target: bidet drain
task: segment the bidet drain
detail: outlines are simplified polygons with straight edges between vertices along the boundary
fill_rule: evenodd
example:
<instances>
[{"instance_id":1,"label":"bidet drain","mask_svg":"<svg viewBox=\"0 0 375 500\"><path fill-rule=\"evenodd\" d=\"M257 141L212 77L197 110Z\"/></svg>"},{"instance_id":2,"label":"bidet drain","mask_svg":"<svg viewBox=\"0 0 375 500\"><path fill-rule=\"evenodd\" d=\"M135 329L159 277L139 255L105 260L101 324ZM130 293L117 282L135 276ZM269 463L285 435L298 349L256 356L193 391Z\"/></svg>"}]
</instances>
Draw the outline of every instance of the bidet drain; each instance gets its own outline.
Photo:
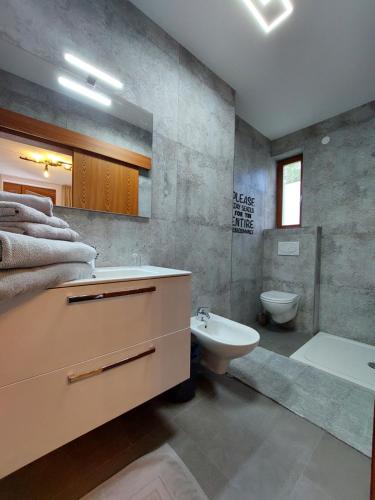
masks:
<instances>
[{"instance_id":1,"label":"bidet drain","mask_svg":"<svg viewBox=\"0 0 375 500\"><path fill-rule=\"evenodd\" d=\"M369 362L368 365L370 368L375 369L375 362Z\"/></svg>"}]
</instances>

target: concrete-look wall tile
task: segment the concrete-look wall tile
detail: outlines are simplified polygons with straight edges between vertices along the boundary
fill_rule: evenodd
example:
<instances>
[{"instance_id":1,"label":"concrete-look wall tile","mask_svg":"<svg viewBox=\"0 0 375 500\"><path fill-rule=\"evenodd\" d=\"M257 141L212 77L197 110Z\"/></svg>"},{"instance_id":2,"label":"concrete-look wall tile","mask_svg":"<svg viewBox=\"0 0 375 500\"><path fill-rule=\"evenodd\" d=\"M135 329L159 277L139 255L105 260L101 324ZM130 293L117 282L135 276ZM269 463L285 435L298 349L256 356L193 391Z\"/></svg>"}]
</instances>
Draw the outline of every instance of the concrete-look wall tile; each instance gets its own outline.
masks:
<instances>
[{"instance_id":1,"label":"concrete-look wall tile","mask_svg":"<svg viewBox=\"0 0 375 500\"><path fill-rule=\"evenodd\" d=\"M187 57L185 49L181 48L181 54L179 70L178 117L178 142L205 155L226 160L233 161L234 153L235 114L234 109L234 93L230 101L223 96L221 80L217 78L219 89L213 87L211 80L214 76L209 77L211 82L207 83L207 70L192 56Z\"/></svg>"},{"instance_id":2,"label":"concrete-look wall tile","mask_svg":"<svg viewBox=\"0 0 375 500\"><path fill-rule=\"evenodd\" d=\"M257 314L261 310L260 297L261 289L260 291L258 281L254 279L243 279L232 282L231 289L231 319L242 324L251 325L255 323Z\"/></svg>"},{"instance_id":3,"label":"concrete-look wall tile","mask_svg":"<svg viewBox=\"0 0 375 500\"><path fill-rule=\"evenodd\" d=\"M320 290L320 327L321 331L375 345L375 335L374 331L375 315L375 291L348 287L339 287L322 284Z\"/></svg>"},{"instance_id":4,"label":"concrete-look wall tile","mask_svg":"<svg viewBox=\"0 0 375 500\"><path fill-rule=\"evenodd\" d=\"M218 293L212 292L204 292L196 294L193 294L192 301L192 314L195 314L198 308L198 307L205 306L209 308L212 312L219 315L223 317L229 318L231 314L231 291L229 287L228 289Z\"/></svg>"},{"instance_id":5,"label":"concrete-look wall tile","mask_svg":"<svg viewBox=\"0 0 375 500\"><path fill-rule=\"evenodd\" d=\"M179 221L176 225L176 266L180 269L185 269L193 272L193 304L196 303L196 297L210 295L217 296L230 291L231 233L230 229L217 228ZM213 307L214 303L210 305Z\"/></svg>"},{"instance_id":6,"label":"concrete-look wall tile","mask_svg":"<svg viewBox=\"0 0 375 500\"><path fill-rule=\"evenodd\" d=\"M322 240L322 252L325 258L322 264L321 273L321 283L324 284L339 287L344 286L352 288L375 290L375 232L370 233L338 234L324 234Z\"/></svg>"},{"instance_id":7,"label":"concrete-look wall tile","mask_svg":"<svg viewBox=\"0 0 375 500\"><path fill-rule=\"evenodd\" d=\"M180 64L184 67L197 79L203 84L211 89L230 104L234 104L234 90L223 80L216 75L190 52L180 45Z\"/></svg>"},{"instance_id":8,"label":"concrete-look wall tile","mask_svg":"<svg viewBox=\"0 0 375 500\"><path fill-rule=\"evenodd\" d=\"M176 203L177 181L178 145L177 143L155 132L153 135L153 166L151 174L152 176L152 216L159 219L176 220Z\"/></svg>"},{"instance_id":9,"label":"concrete-look wall tile","mask_svg":"<svg viewBox=\"0 0 375 500\"><path fill-rule=\"evenodd\" d=\"M146 37L161 50L178 62L179 58L179 43L174 39L159 26L149 18L145 16L142 12L129 1L125 3L123 0L116 0L118 16L121 20L121 14L125 17L128 25L131 29L137 32L141 38ZM126 13L124 16L124 8Z\"/></svg>"},{"instance_id":10,"label":"concrete-look wall tile","mask_svg":"<svg viewBox=\"0 0 375 500\"><path fill-rule=\"evenodd\" d=\"M256 130L238 117L236 117L235 157L234 184L241 187L243 190L252 189L261 192L265 192L268 187L268 179L267 172L270 166L270 142Z\"/></svg>"},{"instance_id":11,"label":"concrete-look wall tile","mask_svg":"<svg viewBox=\"0 0 375 500\"><path fill-rule=\"evenodd\" d=\"M246 279L254 280L257 284L257 288L261 287L262 273L263 243L262 233L260 230L253 235L238 233L233 233L232 242L232 283Z\"/></svg>"},{"instance_id":12,"label":"concrete-look wall tile","mask_svg":"<svg viewBox=\"0 0 375 500\"><path fill-rule=\"evenodd\" d=\"M216 159L179 145L178 150L177 208L176 208L177 220L231 229L232 192L233 162L228 160Z\"/></svg>"}]
</instances>

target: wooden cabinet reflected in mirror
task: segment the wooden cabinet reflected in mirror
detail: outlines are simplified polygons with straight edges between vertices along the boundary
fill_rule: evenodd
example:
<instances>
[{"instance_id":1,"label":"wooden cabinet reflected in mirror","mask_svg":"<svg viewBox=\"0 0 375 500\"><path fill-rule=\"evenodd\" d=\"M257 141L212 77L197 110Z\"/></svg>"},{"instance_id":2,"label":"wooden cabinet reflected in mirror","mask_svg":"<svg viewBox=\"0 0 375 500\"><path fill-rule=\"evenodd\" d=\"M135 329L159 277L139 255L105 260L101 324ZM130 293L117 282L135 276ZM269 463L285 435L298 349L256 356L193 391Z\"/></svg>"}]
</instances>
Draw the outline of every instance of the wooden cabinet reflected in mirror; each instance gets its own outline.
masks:
<instances>
[{"instance_id":1,"label":"wooden cabinet reflected in mirror","mask_svg":"<svg viewBox=\"0 0 375 500\"><path fill-rule=\"evenodd\" d=\"M140 197L145 196L150 199L150 185L144 189L148 193L143 193L140 179L149 179L149 171L151 167L151 158L99 140L43 122L8 111L0 109L0 189L20 194L31 194L50 197L55 205L65 207L136 216L144 216L140 211L141 202Z\"/></svg>"},{"instance_id":2,"label":"wooden cabinet reflected in mirror","mask_svg":"<svg viewBox=\"0 0 375 500\"><path fill-rule=\"evenodd\" d=\"M17 194L33 195L38 196L50 197L54 205L56 205L56 190L54 189L44 187L40 186L33 186L11 182L3 181L3 190L9 192ZM71 206L70 204L66 206Z\"/></svg>"},{"instance_id":3,"label":"wooden cabinet reflected in mirror","mask_svg":"<svg viewBox=\"0 0 375 500\"><path fill-rule=\"evenodd\" d=\"M73 207L78 208L138 216L138 203L139 173L138 169L119 164L106 160L81 153L75 152L73 156Z\"/></svg>"}]
</instances>

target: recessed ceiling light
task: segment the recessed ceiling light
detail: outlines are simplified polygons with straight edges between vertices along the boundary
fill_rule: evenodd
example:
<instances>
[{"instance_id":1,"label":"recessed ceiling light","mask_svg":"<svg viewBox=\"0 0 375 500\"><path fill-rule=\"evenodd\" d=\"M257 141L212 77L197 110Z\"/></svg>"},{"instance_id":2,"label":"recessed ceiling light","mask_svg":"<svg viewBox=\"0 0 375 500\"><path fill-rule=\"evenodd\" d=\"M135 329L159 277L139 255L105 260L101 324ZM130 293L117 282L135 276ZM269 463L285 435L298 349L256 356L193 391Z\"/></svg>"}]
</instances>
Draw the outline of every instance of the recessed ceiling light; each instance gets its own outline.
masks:
<instances>
[{"instance_id":1,"label":"recessed ceiling light","mask_svg":"<svg viewBox=\"0 0 375 500\"><path fill-rule=\"evenodd\" d=\"M107 106L111 106L111 99L104 95L100 93L90 89L66 77L60 76L57 81L63 86L95 101L99 103Z\"/></svg>"},{"instance_id":2,"label":"recessed ceiling light","mask_svg":"<svg viewBox=\"0 0 375 500\"><path fill-rule=\"evenodd\" d=\"M273 1L277 1L281 3L284 10L278 17L271 22L269 24L266 19L258 7L253 0L243 0L253 15L256 20L262 28L267 34L278 26L291 14L293 10L293 6L290 0L257 0L264 6L266 6Z\"/></svg>"},{"instance_id":3,"label":"recessed ceiling light","mask_svg":"<svg viewBox=\"0 0 375 500\"><path fill-rule=\"evenodd\" d=\"M105 82L114 87L119 89L123 88L123 84L118 80L97 68L69 53L65 53L64 56L65 60L88 74L97 78Z\"/></svg>"}]
</instances>

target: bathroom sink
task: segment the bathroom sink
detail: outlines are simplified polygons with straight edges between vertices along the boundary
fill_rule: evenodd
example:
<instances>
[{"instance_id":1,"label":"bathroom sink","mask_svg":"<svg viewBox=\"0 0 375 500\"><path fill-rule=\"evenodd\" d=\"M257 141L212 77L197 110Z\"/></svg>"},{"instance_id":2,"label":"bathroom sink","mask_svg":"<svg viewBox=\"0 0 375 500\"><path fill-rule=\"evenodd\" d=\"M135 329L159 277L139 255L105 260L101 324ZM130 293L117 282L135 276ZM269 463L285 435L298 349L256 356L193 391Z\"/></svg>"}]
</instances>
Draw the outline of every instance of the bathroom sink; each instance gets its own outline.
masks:
<instances>
[{"instance_id":1,"label":"bathroom sink","mask_svg":"<svg viewBox=\"0 0 375 500\"><path fill-rule=\"evenodd\" d=\"M100 267L95 269L94 274L97 279L115 279L115 280L123 278L137 278L153 276L156 274L154 270L151 269L147 266L138 266L140 267L132 266L127 267L124 266L120 267Z\"/></svg>"},{"instance_id":2,"label":"bathroom sink","mask_svg":"<svg viewBox=\"0 0 375 500\"><path fill-rule=\"evenodd\" d=\"M62 287L66 287L86 285L92 285L104 283L139 280L143 280L176 276L184 276L192 274L188 271L187 271L144 265L145 266L130 266L108 267L98 267L94 269L92 278L71 281L58 285L57 288Z\"/></svg>"}]
</instances>

